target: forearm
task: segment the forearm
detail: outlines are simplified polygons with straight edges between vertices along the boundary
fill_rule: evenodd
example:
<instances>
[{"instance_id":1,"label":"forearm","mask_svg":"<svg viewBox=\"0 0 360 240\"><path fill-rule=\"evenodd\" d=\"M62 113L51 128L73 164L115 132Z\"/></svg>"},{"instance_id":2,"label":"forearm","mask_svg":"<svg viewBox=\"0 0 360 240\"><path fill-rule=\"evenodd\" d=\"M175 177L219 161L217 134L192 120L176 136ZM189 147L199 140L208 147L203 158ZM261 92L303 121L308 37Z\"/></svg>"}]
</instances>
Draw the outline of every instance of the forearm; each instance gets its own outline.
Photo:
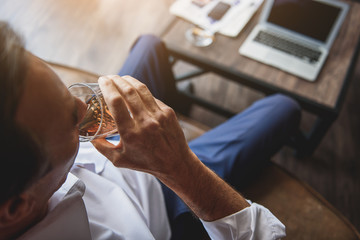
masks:
<instances>
[{"instance_id":1,"label":"forearm","mask_svg":"<svg viewBox=\"0 0 360 240\"><path fill-rule=\"evenodd\" d=\"M182 161L174 172L168 175L163 175L159 177L161 181L175 192L191 209L198 217L206 221L213 221L237 212L249 206L248 202L236 191L208 168L191 152L188 160Z\"/></svg>"}]
</instances>

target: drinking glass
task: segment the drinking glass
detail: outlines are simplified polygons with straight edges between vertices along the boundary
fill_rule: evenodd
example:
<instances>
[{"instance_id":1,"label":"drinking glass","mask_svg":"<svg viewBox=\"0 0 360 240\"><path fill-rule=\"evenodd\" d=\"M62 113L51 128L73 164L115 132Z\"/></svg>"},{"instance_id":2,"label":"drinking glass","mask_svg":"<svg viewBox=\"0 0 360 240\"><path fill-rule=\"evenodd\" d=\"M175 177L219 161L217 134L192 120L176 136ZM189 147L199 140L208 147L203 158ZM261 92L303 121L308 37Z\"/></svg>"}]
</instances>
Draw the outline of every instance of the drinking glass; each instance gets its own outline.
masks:
<instances>
[{"instance_id":1,"label":"drinking glass","mask_svg":"<svg viewBox=\"0 0 360 240\"><path fill-rule=\"evenodd\" d=\"M208 29L201 28L197 26L196 26L189 28L185 33L186 39L193 44L198 47L206 47L212 44L215 39L215 36L216 30Z\"/></svg>"},{"instance_id":2,"label":"drinking glass","mask_svg":"<svg viewBox=\"0 0 360 240\"><path fill-rule=\"evenodd\" d=\"M91 141L97 138L106 137L110 137L118 134L116 124L105 102L99 86L97 83L77 83L72 85L68 89L72 95L78 98L86 104L87 108L85 116L79 126L79 141L84 142Z\"/></svg>"}]
</instances>

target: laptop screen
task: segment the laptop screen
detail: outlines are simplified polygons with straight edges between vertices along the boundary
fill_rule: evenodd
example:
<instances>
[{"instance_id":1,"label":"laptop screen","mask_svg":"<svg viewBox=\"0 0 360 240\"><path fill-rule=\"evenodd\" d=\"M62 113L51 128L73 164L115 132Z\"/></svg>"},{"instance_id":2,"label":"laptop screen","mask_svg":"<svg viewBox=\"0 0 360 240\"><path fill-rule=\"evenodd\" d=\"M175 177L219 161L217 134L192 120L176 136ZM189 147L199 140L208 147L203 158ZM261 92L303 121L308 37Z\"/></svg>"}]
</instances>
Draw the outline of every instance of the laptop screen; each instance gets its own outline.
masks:
<instances>
[{"instance_id":1,"label":"laptop screen","mask_svg":"<svg viewBox=\"0 0 360 240\"><path fill-rule=\"evenodd\" d=\"M267 21L271 23L302 34L325 43L341 11L340 7L330 5L318 1L308 0L274 0L274 3L269 15Z\"/></svg>"}]
</instances>

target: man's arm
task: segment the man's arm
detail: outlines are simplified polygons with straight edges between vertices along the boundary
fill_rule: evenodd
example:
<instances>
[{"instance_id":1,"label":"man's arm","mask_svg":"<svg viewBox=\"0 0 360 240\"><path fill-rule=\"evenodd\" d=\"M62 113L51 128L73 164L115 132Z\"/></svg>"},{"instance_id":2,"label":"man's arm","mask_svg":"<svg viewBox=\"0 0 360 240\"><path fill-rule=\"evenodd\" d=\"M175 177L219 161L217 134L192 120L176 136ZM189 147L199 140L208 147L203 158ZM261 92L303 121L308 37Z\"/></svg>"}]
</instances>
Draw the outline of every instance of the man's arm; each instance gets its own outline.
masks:
<instances>
[{"instance_id":1,"label":"man's arm","mask_svg":"<svg viewBox=\"0 0 360 240\"><path fill-rule=\"evenodd\" d=\"M213 221L239 211L249 206L246 200L200 161L188 146L181 128L177 120L175 112L169 107L160 101L154 98L144 84L131 77L106 76L99 79L99 84L107 104L116 122L121 139L118 145L114 145L103 139L98 139L93 141L94 146L116 166L147 172L152 174L179 195L198 217L206 221Z\"/></svg>"}]
</instances>

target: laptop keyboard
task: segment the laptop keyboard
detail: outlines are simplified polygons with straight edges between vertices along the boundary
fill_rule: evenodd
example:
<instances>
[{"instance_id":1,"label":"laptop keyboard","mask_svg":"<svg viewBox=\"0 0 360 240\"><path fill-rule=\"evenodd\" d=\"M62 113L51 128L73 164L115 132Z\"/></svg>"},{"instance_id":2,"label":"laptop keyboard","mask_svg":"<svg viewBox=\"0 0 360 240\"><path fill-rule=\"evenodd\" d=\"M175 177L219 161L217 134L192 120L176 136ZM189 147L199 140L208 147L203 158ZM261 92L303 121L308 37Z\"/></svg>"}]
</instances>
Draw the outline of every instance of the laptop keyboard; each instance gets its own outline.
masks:
<instances>
[{"instance_id":1,"label":"laptop keyboard","mask_svg":"<svg viewBox=\"0 0 360 240\"><path fill-rule=\"evenodd\" d=\"M275 34L263 31L259 31L258 35L256 36L254 40L263 44L295 56L308 61L311 63L313 63L318 61L321 54L321 52L304 46L294 42L288 39L286 39Z\"/></svg>"}]
</instances>

